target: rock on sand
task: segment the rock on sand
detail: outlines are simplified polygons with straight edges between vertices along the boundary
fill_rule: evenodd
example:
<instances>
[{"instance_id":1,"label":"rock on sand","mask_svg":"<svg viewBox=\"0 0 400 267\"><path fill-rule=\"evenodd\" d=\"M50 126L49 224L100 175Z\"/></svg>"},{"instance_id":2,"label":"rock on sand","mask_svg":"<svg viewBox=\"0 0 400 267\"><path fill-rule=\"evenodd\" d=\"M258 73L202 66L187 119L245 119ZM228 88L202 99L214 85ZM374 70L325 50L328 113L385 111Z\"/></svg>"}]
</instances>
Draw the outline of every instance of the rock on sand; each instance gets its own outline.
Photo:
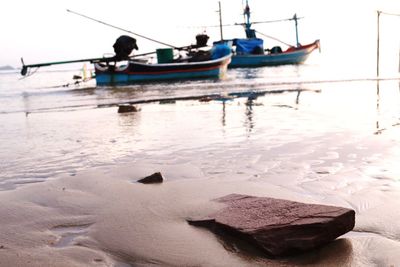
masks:
<instances>
[{"instance_id":1,"label":"rock on sand","mask_svg":"<svg viewBox=\"0 0 400 267\"><path fill-rule=\"evenodd\" d=\"M355 224L355 211L350 209L332 206L312 204L308 204L285 200L265 197L258 197L235 194L231 194L216 200L227 204L224 208L206 218L194 219L187 220L190 224L194 225L207 227L216 233L222 233L237 237L248 241L264 251L270 256L276 256L292 254L313 249L325 244L352 230Z\"/></svg>"}]
</instances>

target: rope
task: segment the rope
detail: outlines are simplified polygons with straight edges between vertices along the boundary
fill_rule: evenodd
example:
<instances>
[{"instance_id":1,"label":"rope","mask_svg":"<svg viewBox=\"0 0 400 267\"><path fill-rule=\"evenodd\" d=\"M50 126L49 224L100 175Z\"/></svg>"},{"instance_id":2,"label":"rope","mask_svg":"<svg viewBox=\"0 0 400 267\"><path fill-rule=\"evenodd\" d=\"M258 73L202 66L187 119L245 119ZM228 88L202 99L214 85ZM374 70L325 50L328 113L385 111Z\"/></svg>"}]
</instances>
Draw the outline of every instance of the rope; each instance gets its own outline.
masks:
<instances>
[{"instance_id":1,"label":"rope","mask_svg":"<svg viewBox=\"0 0 400 267\"><path fill-rule=\"evenodd\" d=\"M272 39L281 43L289 47L292 47L293 45L287 43L276 38L262 33L258 31L256 31L257 33L266 37L270 39Z\"/></svg>"},{"instance_id":2,"label":"rope","mask_svg":"<svg viewBox=\"0 0 400 267\"><path fill-rule=\"evenodd\" d=\"M122 31L135 35L148 40L164 45L175 49L179 49L178 47L159 41L156 40L133 32L110 24L96 19L90 17L68 9L66 11L71 13L88 19L105 25Z\"/></svg>"},{"instance_id":3,"label":"rope","mask_svg":"<svg viewBox=\"0 0 400 267\"><path fill-rule=\"evenodd\" d=\"M400 17L400 14L390 13L381 11L377 11L381 14L392 16L396 16Z\"/></svg>"},{"instance_id":4,"label":"rope","mask_svg":"<svg viewBox=\"0 0 400 267\"><path fill-rule=\"evenodd\" d=\"M287 19L280 19L276 20L260 21L253 22L250 24L262 24L271 23L282 22L294 20L294 18L289 18ZM303 17L297 17L297 20L305 18Z\"/></svg>"}]
</instances>

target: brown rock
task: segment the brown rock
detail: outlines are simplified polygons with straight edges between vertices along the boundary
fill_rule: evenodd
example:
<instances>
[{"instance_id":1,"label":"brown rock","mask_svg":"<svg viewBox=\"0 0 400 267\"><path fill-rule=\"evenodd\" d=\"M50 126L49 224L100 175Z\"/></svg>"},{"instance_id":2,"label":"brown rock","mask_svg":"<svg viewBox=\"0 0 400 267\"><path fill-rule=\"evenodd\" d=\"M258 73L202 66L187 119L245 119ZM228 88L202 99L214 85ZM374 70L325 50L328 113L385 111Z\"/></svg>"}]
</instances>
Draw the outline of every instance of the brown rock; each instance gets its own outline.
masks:
<instances>
[{"instance_id":1,"label":"brown rock","mask_svg":"<svg viewBox=\"0 0 400 267\"><path fill-rule=\"evenodd\" d=\"M176 100L172 99L163 99L165 100L161 100L160 99L159 104L175 104L176 102Z\"/></svg>"},{"instance_id":2,"label":"brown rock","mask_svg":"<svg viewBox=\"0 0 400 267\"><path fill-rule=\"evenodd\" d=\"M124 105L119 105L118 108L118 113L137 112L138 110L135 106L127 104L122 104Z\"/></svg>"},{"instance_id":3,"label":"brown rock","mask_svg":"<svg viewBox=\"0 0 400 267\"><path fill-rule=\"evenodd\" d=\"M148 184L155 183L162 183L164 179L161 173L159 172L157 172L151 175L146 177L139 180L137 181L140 183Z\"/></svg>"},{"instance_id":4,"label":"brown rock","mask_svg":"<svg viewBox=\"0 0 400 267\"><path fill-rule=\"evenodd\" d=\"M309 250L323 245L352 230L355 224L355 214L354 210L340 207L312 204L308 204L273 198L263 197L257 197L235 194L231 194L216 200L226 204L227 206L206 218L190 220L187 221L192 225L203 226L209 228L215 232L224 235L228 234L248 241L264 251L271 256L287 255Z\"/></svg>"}]
</instances>

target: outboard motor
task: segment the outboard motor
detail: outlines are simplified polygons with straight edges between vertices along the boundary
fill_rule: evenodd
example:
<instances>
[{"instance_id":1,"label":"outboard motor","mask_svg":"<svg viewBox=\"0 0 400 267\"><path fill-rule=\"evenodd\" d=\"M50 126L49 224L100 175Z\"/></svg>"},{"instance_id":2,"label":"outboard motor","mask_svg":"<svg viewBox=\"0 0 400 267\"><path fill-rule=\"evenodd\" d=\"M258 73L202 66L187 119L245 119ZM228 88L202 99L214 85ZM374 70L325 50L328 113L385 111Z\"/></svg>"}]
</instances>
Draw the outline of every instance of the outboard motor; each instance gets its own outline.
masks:
<instances>
[{"instance_id":1,"label":"outboard motor","mask_svg":"<svg viewBox=\"0 0 400 267\"><path fill-rule=\"evenodd\" d=\"M196 36L196 47L203 47L207 46L207 41L208 43L209 36L205 34L199 34L197 35Z\"/></svg>"},{"instance_id":2,"label":"outboard motor","mask_svg":"<svg viewBox=\"0 0 400 267\"><path fill-rule=\"evenodd\" d=\"M129 36L123 35L118 38L113 46L116 56L115 56L117 60L124 60L129 59L129 56L133 50L134 49L138 50L138 47L136 43L136 39Z\"/></svg>"}]
</instances>

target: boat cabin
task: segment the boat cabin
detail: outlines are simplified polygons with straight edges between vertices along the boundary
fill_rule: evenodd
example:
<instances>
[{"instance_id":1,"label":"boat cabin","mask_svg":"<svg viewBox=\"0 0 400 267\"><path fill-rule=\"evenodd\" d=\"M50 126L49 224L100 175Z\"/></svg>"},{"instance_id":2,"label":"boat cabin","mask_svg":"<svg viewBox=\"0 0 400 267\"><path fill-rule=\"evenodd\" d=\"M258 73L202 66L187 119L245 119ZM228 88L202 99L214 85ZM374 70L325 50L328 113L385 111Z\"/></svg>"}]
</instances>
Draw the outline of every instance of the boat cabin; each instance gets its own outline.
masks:
<instances>
[{"instance_id":1,"label":"boat cabin","mask_svg":"<svg viewBox=\"0 0 400 267\"><path fill-rule=\"evenodd\" d=\"M253 54L257 55L258 54L264 54L264 47L263 40L258 38L253 38L249 39L233 39L233 41L232 45L236 47L235 53L239 55Z\"/></svg>"}]
</instances>

